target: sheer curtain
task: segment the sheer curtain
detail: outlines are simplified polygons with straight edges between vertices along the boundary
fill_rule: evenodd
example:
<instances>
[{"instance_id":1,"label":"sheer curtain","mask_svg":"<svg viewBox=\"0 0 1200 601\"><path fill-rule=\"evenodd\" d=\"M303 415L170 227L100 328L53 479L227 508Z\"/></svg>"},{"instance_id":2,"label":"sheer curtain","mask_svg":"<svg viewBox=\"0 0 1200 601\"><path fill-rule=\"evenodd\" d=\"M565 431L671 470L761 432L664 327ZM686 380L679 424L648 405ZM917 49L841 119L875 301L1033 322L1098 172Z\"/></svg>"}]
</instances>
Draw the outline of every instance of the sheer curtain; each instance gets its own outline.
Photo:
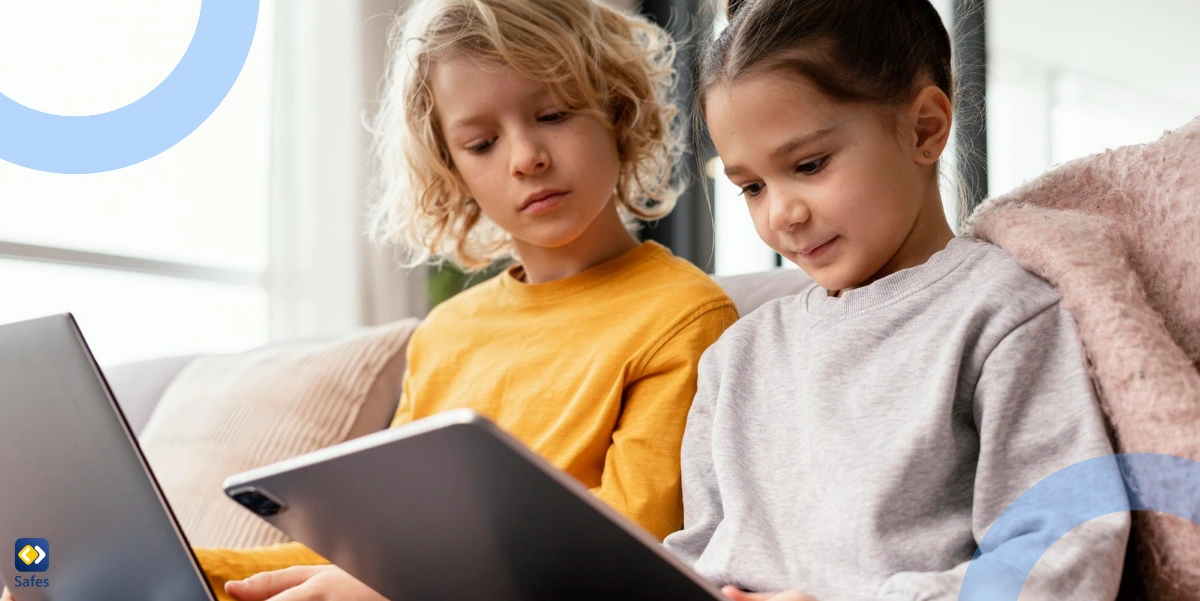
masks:
<instances>
[{"instance_id":1,"label":"sheer curtain","mask_svg":"<svg viewBox=\"0 0 1200 601\"><path fill-rule=\"evenodd\" d=\"M370 201L370 182L375 171L367 125L377 107L386 56L386 33L395 13L402 8L402 0L359 0L335 3L322 0L289 0L278 5L274 120L272 129L270 274L272 339L327 336L426 312L424 269L400 270L390 250L371 246L366 240L367 212Z\"/></svg>"}]
</instances>

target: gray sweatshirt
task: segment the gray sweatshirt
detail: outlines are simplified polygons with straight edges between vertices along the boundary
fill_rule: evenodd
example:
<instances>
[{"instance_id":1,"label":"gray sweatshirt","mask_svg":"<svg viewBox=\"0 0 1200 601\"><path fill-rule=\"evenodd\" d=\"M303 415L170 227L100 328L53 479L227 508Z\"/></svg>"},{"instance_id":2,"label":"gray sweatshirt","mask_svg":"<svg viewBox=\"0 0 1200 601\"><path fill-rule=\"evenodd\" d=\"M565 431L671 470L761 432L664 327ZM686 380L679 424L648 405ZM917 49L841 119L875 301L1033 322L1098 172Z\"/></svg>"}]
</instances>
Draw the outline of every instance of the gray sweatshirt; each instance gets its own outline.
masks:
<instances>
[{"instance_id":1,"label":"gray sweatshirt","mask_svg":"<svg viewBox=\"0 0 1200 601\"><path fill-rule=\"evenodd\" d=\"M1073 323L1052 286L1026 271L997 246L959 237L925 263L832 298L815 283L801 294L771 302L738 321L702 356L697 396L690 413L682 449L685 525L664 541L668 549L711 581L754 591L801 590L822 600L957 600L966 566L991 524L1012 501L1045 476L1083 460L1113 453ZM1088 522L1055 543L1030 574L1021 598L1102 601L1116 597L1130 523L1128 511ZM1018 529L1020 544L1051 544L1053 540L1036 518ZM1010 540L989 552L1016 548Z\"/></svg>"}]
</instances>

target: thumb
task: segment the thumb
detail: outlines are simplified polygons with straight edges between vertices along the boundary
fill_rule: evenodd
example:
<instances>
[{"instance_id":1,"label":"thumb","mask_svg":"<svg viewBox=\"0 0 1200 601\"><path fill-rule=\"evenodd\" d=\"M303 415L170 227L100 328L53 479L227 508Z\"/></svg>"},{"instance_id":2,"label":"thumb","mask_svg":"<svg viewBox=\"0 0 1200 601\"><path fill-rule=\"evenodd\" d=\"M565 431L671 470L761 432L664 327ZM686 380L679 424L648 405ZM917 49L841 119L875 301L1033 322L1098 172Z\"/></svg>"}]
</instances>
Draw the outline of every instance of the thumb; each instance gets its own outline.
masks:
<instances>
[{"instance_id":1,"label":"thumb","mask_svg":"<svg viewBox=\"0 0 1200 601\"><path fill-rule=\"evenodd\" d=\"M5 587L0 595L0 601L14 601L13 598L7 588Z\"/></svg>"},{"instance_id":2,"label":"thumb","mask_svg":"<svg viewBox=\"0 0 1200 601\"><path fill-rule=\"evenodd\" d=\"M743 591L732 585L728 585L722 588L722 593L728 597L733 601L765 601L773 595L769 593L751 593Z\"/></svg>"},{"instance_id":3,"label":"thumb","mask_svg":"<svg viewBox=\"0 0 1200 601\"><path fill-rule=\"evenodd\" d=\"M229 581L225 583L225 592L238 601L264 601L305 582L319 571L320 566L294 566L285 569L259 573L246 579L238 581Z\"/></svg>"}]
</instances>

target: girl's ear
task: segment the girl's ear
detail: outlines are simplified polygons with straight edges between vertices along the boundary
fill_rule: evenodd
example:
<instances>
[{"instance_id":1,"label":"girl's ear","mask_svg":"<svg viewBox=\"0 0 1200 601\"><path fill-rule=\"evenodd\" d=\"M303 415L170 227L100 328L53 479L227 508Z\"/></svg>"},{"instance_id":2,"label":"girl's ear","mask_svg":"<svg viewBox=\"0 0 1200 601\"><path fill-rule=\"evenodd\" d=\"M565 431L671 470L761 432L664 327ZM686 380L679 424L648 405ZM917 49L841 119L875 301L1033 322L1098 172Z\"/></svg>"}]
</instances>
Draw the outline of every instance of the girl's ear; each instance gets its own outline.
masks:
<instances>
[{"instance_id":1,"label":"girl's ear","mask_svg":"<svg viewBox=\"0 0 1200 601\"><path fill-rule=\"evenodd\" d=\"M912 135L914 160L922 165L931 165L936 163L948 143L953 119L953 112L951 103L946 93L936 86L927 86L918 93L910 107L910 114L913 131Z\"/></svg>"}]
</instances>

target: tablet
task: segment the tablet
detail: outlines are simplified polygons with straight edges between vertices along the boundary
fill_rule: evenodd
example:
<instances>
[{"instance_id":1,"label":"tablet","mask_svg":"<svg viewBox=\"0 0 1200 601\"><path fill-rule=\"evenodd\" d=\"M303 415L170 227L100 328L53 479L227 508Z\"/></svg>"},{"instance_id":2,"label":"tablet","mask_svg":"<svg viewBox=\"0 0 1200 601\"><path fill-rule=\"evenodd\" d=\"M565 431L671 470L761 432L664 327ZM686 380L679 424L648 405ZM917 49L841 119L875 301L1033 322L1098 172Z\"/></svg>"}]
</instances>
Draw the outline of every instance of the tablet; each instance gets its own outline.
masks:
<instances>
[{"instance_id":1,"label":"tablet","mask_svg":"<svg viewBox=\"0 0 1200 601\"><path fill-rule=\"evenodd\" d=\"M621 600L725 601L718 590L668 553L657 539L607 506L573 478L559 470L476 413L463 409L441 414L228 478L223 486L230 497L391 600Z\"/></svg>"}]
</instances>

